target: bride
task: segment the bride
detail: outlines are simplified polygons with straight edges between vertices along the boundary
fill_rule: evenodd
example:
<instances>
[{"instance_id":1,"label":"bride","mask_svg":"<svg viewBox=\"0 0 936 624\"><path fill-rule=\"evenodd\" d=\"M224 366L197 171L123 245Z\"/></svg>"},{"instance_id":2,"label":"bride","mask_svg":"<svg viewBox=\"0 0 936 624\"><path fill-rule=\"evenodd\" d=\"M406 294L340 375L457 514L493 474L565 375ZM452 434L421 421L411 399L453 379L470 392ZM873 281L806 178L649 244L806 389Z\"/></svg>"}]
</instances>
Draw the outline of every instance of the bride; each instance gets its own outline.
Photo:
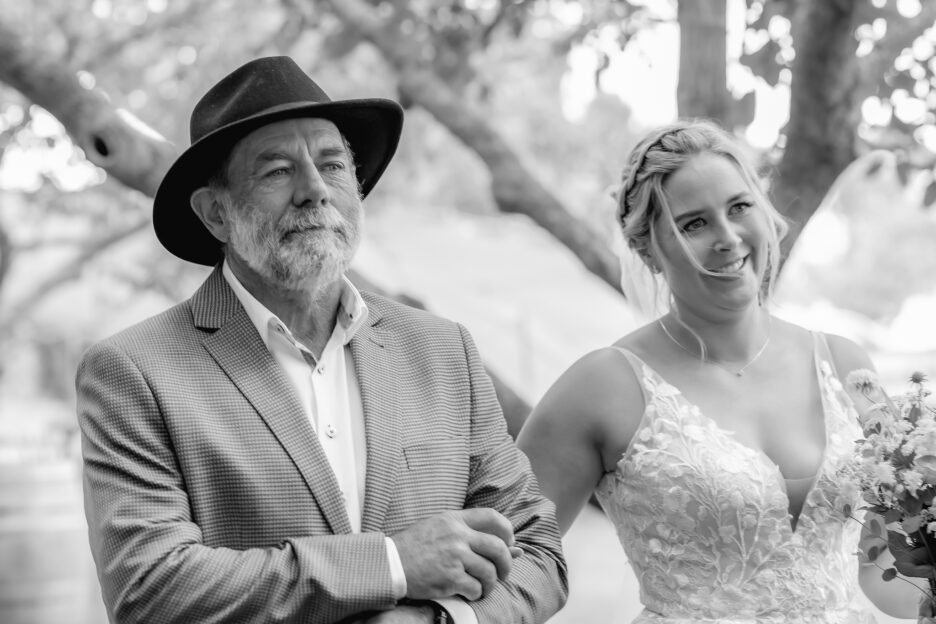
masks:
<instances>
[{"instance_id":1,"label":"bride","mask_svg":"<svg viewBox=\"0 0 936 624\"><path fill-rule=\"evenodd\" d=\"M560 529L565 533L593 491L613 523L640 585L641 623L735 622L871 623L874 618L859 605L858 522L848 516L862 504L856 486L835 478L862 432L840 381L850 370L873 367L867 355L855 344L841 337L813 332L771 316L765 306L780 265L779 244L787 226L767 199L749 162L725 132L707 122L680 122L650 133L631 153L618 198L618 220L627 245L670 296L667 314L577 361L552 385L523 428L517 442L529 457L545 495L555 502ZM881 572L872 565L860 572L872 586Z\"/></svg>"}]
</instances>

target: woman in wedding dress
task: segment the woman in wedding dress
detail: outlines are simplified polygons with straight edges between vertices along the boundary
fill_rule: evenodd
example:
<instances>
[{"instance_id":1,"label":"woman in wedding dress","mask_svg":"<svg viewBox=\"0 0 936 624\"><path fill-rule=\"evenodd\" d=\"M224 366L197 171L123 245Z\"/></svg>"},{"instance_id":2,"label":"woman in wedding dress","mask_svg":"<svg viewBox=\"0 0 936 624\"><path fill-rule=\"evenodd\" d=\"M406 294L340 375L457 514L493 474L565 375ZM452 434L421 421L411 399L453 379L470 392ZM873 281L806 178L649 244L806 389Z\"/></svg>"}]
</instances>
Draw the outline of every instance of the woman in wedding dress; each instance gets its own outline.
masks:
<instances>
[{"instance_id":1,"label":"woman in wedding dress","mask_svg":"<svg viewBox=\"0 0 936 624\"><path fill-rule=\"evenodd\" d=\"M843 337L815 333L772 316L765 307L780 264L779 242L788 228L765 195L747 158L724 131L707 122L680 122L652 132L631 152L618 198L617 218L629 249L668 295L669 310L661 317L573 364L546 393L517 440L530 459L544 494L556 503L560 529L565 533L593 491L615 527L640 585L641 623L731 622L866 623L875 621L859 604L858 521L850 517L862 505L856 485L837 477L861 434L855 412L840 383L850 370L873 367L864 350ZM871 564L861 569L873 584L881 571Z\"/></svg>"}]
</instances>

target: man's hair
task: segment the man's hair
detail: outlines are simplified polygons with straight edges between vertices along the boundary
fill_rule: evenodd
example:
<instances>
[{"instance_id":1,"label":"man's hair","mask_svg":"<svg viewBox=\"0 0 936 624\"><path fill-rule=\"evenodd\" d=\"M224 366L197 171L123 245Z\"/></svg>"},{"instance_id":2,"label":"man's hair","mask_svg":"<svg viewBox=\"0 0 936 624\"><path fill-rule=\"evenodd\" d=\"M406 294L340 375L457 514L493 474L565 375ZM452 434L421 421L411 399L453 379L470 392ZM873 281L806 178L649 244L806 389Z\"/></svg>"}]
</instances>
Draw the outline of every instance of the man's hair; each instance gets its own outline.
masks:
<instances>
[{"instance_id":1,"label":"man's hair","mask_svg":"<svg viewBox=\"0 0 936 624\"><path fill-rule=\"evenodd\" d=\"M674 220L664 188L669 176L680 169L693 157L702 154L712 154L726 158L735 165L747 183L757 206L763 210L770 224L768 243L768 263L760 291L761 301L769 298L780 267L780 242L788 230L788 225L766 196L759 177L747 156L729 134L712 122L697 120L683 120L651 131L632 150L622 174L621 186L617 195L617 219L625 241L634 252L645 258L653 252L660 253L659 245L654 236L653 225L662 218L667 221L688 259L703 273L711 273L699 263Z\"/></svg>"}]
</instances>

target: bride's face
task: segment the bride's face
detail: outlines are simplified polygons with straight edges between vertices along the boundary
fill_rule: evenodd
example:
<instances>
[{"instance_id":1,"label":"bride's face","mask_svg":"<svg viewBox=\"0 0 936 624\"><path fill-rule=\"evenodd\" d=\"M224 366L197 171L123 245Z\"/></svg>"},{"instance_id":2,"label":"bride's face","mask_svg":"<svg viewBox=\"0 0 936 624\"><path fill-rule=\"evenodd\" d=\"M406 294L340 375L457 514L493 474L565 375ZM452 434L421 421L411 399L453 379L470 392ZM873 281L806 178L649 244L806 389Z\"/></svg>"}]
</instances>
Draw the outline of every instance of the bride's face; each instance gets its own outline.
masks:
<instances>
[{"instance_id":1,"label":"bride's face","mask_svg":"<svg viewBox=\"0 0 936 624\"><path fill-rule=\"evenodd\" d=\"M691 157L682 168L671 174L663 185L672 215L672 222L664 216L655 221L654 232L660 254L658 263L678 304L695 309L739 310L756 304L768 262L769 222L750 187L733 162L719 155L704 153Z\"/></svg>"}]
</instances>

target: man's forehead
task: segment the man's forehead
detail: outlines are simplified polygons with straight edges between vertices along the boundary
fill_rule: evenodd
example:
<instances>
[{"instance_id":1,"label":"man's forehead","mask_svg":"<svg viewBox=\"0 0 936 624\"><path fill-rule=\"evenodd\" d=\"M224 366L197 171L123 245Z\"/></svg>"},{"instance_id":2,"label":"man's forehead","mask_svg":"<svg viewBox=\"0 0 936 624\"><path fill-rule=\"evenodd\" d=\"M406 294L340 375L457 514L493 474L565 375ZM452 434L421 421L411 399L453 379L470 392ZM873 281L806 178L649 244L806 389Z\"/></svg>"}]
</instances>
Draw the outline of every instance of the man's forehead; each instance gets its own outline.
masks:
<instances>
[{"instance_id":1,"label":"man's forehead","mask_svg":"<svg viewBox=\"0 0 936 624\"><path fill-rule=\"evenodd\" d=\"M236 145L234 151L244 154L255 153L290 142L305 143L311 140L321 147L339 147L343 146L341 135L336 125L329 120L318 118L296 118L271 123L263 126L253 131L240 140Z\"/></svg>"}]
</instances>

